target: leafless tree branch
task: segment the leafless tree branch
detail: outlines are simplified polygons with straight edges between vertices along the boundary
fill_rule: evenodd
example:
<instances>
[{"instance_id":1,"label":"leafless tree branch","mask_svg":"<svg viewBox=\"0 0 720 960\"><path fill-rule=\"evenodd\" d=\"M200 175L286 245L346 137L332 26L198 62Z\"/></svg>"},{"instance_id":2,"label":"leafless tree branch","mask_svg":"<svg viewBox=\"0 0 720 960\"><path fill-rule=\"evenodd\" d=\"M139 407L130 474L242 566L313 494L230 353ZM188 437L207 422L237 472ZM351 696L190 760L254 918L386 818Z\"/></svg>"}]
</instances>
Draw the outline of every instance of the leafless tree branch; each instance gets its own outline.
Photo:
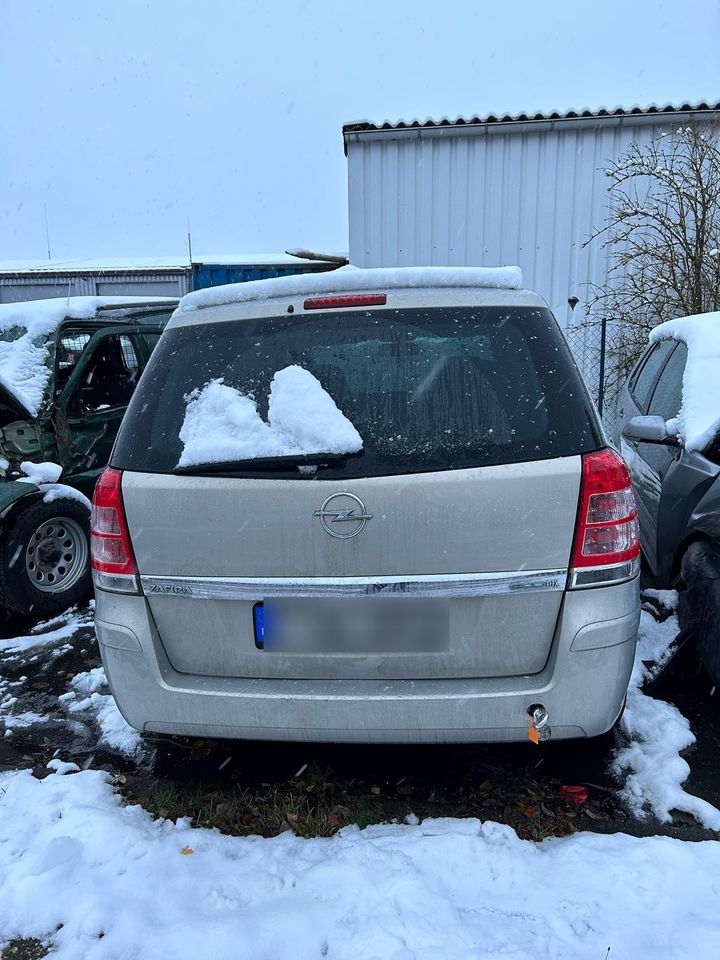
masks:
<instances>
[{"instance_id":1,"label":"leafless tree branch","mask_svg":"<svg viewBox=\"0 0 720 960\"><path fill-rule=\"evenodd\" d=\"M657 324L677 316L720 310L720 126L690 125L659 136L646 146L632 145L621 157L610 162L605 172L609 180L610 214L606 223L589 237L585 244L600 242L610 253L610 271L606 286L594 288L586 324L594 325L604 318L612 322L613 335L609 342L609 388L622 380L647 341L647 333Z\"/></svg>"}]
</instances>

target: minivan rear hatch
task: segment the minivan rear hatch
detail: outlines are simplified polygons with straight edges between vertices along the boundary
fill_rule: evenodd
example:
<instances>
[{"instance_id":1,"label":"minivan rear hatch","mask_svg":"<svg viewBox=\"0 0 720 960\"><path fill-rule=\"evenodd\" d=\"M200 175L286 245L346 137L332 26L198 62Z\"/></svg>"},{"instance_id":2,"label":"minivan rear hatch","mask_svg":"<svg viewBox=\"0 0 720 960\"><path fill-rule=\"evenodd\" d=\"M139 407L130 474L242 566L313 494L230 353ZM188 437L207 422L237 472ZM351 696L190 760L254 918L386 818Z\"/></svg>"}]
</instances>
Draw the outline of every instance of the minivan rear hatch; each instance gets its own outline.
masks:
<instances>
[{"instance_id":1,"label":"minivan rear hatch","mask_svg":"<svg viewBox=\"0 0 720 960\"><path fill-rule=\"evenodd\" d=\"M561 605L573 539L583 453L603 445L591 406L566 346L549 311L540 306L459 305L324 311L195 323L166 330L134 396L111 462L124 472L122 491L137 565L162 644L173 667L180 672L225 677L363 678L508 677L540 672L547 661ZM438 616L437 644L428 645L421 629L416 644L394 645L393 618L409 608L347 605L346 621L370 611L378 629L365 650L347 644L347 623L320 649L267 649L258 635L258 609L282 597L315 604L325 599L360 598L369 605L380 598L399 605L430 599L438 602L427 615ZM278 413L275 377L291 368L309 372L361 439L363 448L339 452L324 412L301 391ZM301 449L294 431L312 420L315 449ZM260 437L256 459L246 441L250 424Z\"/></svg>"}]
</instances>

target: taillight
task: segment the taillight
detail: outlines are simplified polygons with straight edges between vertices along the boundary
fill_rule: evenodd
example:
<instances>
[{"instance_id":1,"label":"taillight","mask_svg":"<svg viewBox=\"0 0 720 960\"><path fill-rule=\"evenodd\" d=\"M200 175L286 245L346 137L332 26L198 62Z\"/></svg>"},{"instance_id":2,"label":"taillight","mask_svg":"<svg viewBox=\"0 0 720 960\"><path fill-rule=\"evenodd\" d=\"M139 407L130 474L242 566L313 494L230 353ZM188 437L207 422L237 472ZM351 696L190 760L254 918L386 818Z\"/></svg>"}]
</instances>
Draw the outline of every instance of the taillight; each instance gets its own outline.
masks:
<instances>
[{"instance_id":1,"label":"taillight","mask_svg":"<svg viewBox=\"0 0 720 960\"><path fill-rule=\"evenodd\" d=\"M385 305L387 301L387 294L359 294L357 295L325 296L306 299L304 302L304 309L308 310L317 309L332 309L363 306L372 306Z\"/></svg>"},{"instance_id":2,"label":"taillight","mask_svg":"<svg viewBox=\"0 0 720 960\"><path fill-rule=\"evenodd\" d=\"M95 585L103 589L134 593L138 591L137 571L122 500L121 487L122 472L108 467L97 481L93 498L91 520L91 564Z\"/></svg>"},{"instance_id":3,"label":"taillight","mask_svg":"<svg viewBox=\"0 0 720 960\"><path fill-rule=\"evenodd\" d=\"M573 572L571 582L573 586L586 586L629 578L637 574L639 567L640 544L636 504L630 476L624 462L614 451L607 449L602 451L583 455L581 487L572 561Z\"/></svg>"}]
</instances>

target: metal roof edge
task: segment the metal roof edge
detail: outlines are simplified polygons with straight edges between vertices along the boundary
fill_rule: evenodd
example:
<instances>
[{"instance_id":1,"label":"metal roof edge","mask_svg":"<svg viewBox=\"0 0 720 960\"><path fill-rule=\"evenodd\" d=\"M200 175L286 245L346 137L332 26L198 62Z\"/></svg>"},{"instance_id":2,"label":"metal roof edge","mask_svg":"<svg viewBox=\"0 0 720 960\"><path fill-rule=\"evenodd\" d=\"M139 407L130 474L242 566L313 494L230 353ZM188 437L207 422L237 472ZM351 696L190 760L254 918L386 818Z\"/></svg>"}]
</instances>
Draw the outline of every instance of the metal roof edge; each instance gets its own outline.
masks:
<instances>
[{"instance_id":1,"label":"metal roof edge","mask_svg":"<svg viewBox=\"0 0 720 960\"><path fill-rule=\"evenodd\" d=\"M191 264L187 259L133 258L122 259L100 258L77 259L61 261L23 260L14 261L8 260L0 261L0 278L55 277L79 277L105 275L113 276L126 275L188 275L190 271L206 267L238 267L245 268L284 267L302 265L314 270L336 264L340 259L347 260L347 254L327 254L327 259L322 255L302 256L285 252L280 254L216 255L204 257L195 257Z\"/></svg>"},{"instance_id":2,"label":"metal roof edge","mask_svg":"<svg viewBox=\"0 0 720 960\"><path fill-rule=\"evenodd\" d=\"M453 120L446 118L439 120L385 122L378 124L367 121L360 121L344 124L342 129L345 154L349 142L356 142L362 139L397 139L405 137L436 137L445 135L450 131L467 135L485 134L500 130L520 133L529 130L552 129L559 125L572 124L576 126L613 125L655 123L661 120L679 121L695 118L699 113L711 116L720 113L720 101L702 101L695 104L685 103L678 105L672 105L625 108L589 110L572 110L565 112L505 114L490 114L486 116L458 117Z\"/></svg>"},{"instance_id":3,"label":"metal roof edge","mask_svg":"<svg viewBox=\"0 0 720 960\"><path fill-rule=\"evenodd\" d=\"M178 273L189 272L191 268L186 266L149 268L141 267L109 268L105 269L95 268L54 268L48 269L36 268L9 270L0 268L0 277L12 279L45 278L101 276L150 275L177 275Z\"/></svg>"}]
</instances>

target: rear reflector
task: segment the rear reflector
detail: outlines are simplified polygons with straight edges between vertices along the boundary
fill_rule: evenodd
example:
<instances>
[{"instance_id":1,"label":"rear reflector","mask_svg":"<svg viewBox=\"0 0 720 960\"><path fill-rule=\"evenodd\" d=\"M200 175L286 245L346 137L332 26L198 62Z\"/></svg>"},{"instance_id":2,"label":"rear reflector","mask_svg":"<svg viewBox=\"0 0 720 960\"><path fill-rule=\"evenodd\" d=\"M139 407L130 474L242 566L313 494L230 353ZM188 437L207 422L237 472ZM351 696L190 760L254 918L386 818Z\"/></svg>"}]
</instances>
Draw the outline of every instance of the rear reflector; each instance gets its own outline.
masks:
<instances>
[{"instance_id":1,"label":"rear reflector","mask_svg":"<svg viewBox=\"0 0 720 960\"><path fill-rule=\"evenodd\" d=\"M578 577L577 571L589 568L604 568L597 582L609 583L611 579L605 567L618 566L618 578L626 579L637 572L640 547L636 504L630 476L622 459L610 449L583 455L583 469L572 563L575 573L571 580L574 585L592 585L593 578L587 574Z\"/></svg>"},{"instance_id":2,"label":"rear reflector","mask_svg":"<svg viewBox=\"0 0 720 960\"><path fill-rule=\"evenodd\" d=\"M137 592L137 571L122 501L121 488L121 472L108 467L101 475L96 485L93 500L91 520L91 565L96 586L127 592Z\"/></svg>"},{"instance_id":3,"label":"rear reflector","mask_svg":"<svg viewBox=\"0 0 720 960\"><path fill-rule=\"evenodd\" d=\"M330 309L350 307L375 306L385 305L387 301L387 294L361 294L359 295L331 296L311 298L304 301L304 309L308 310L319 309Z\"/></svg>"}]
</instances>

